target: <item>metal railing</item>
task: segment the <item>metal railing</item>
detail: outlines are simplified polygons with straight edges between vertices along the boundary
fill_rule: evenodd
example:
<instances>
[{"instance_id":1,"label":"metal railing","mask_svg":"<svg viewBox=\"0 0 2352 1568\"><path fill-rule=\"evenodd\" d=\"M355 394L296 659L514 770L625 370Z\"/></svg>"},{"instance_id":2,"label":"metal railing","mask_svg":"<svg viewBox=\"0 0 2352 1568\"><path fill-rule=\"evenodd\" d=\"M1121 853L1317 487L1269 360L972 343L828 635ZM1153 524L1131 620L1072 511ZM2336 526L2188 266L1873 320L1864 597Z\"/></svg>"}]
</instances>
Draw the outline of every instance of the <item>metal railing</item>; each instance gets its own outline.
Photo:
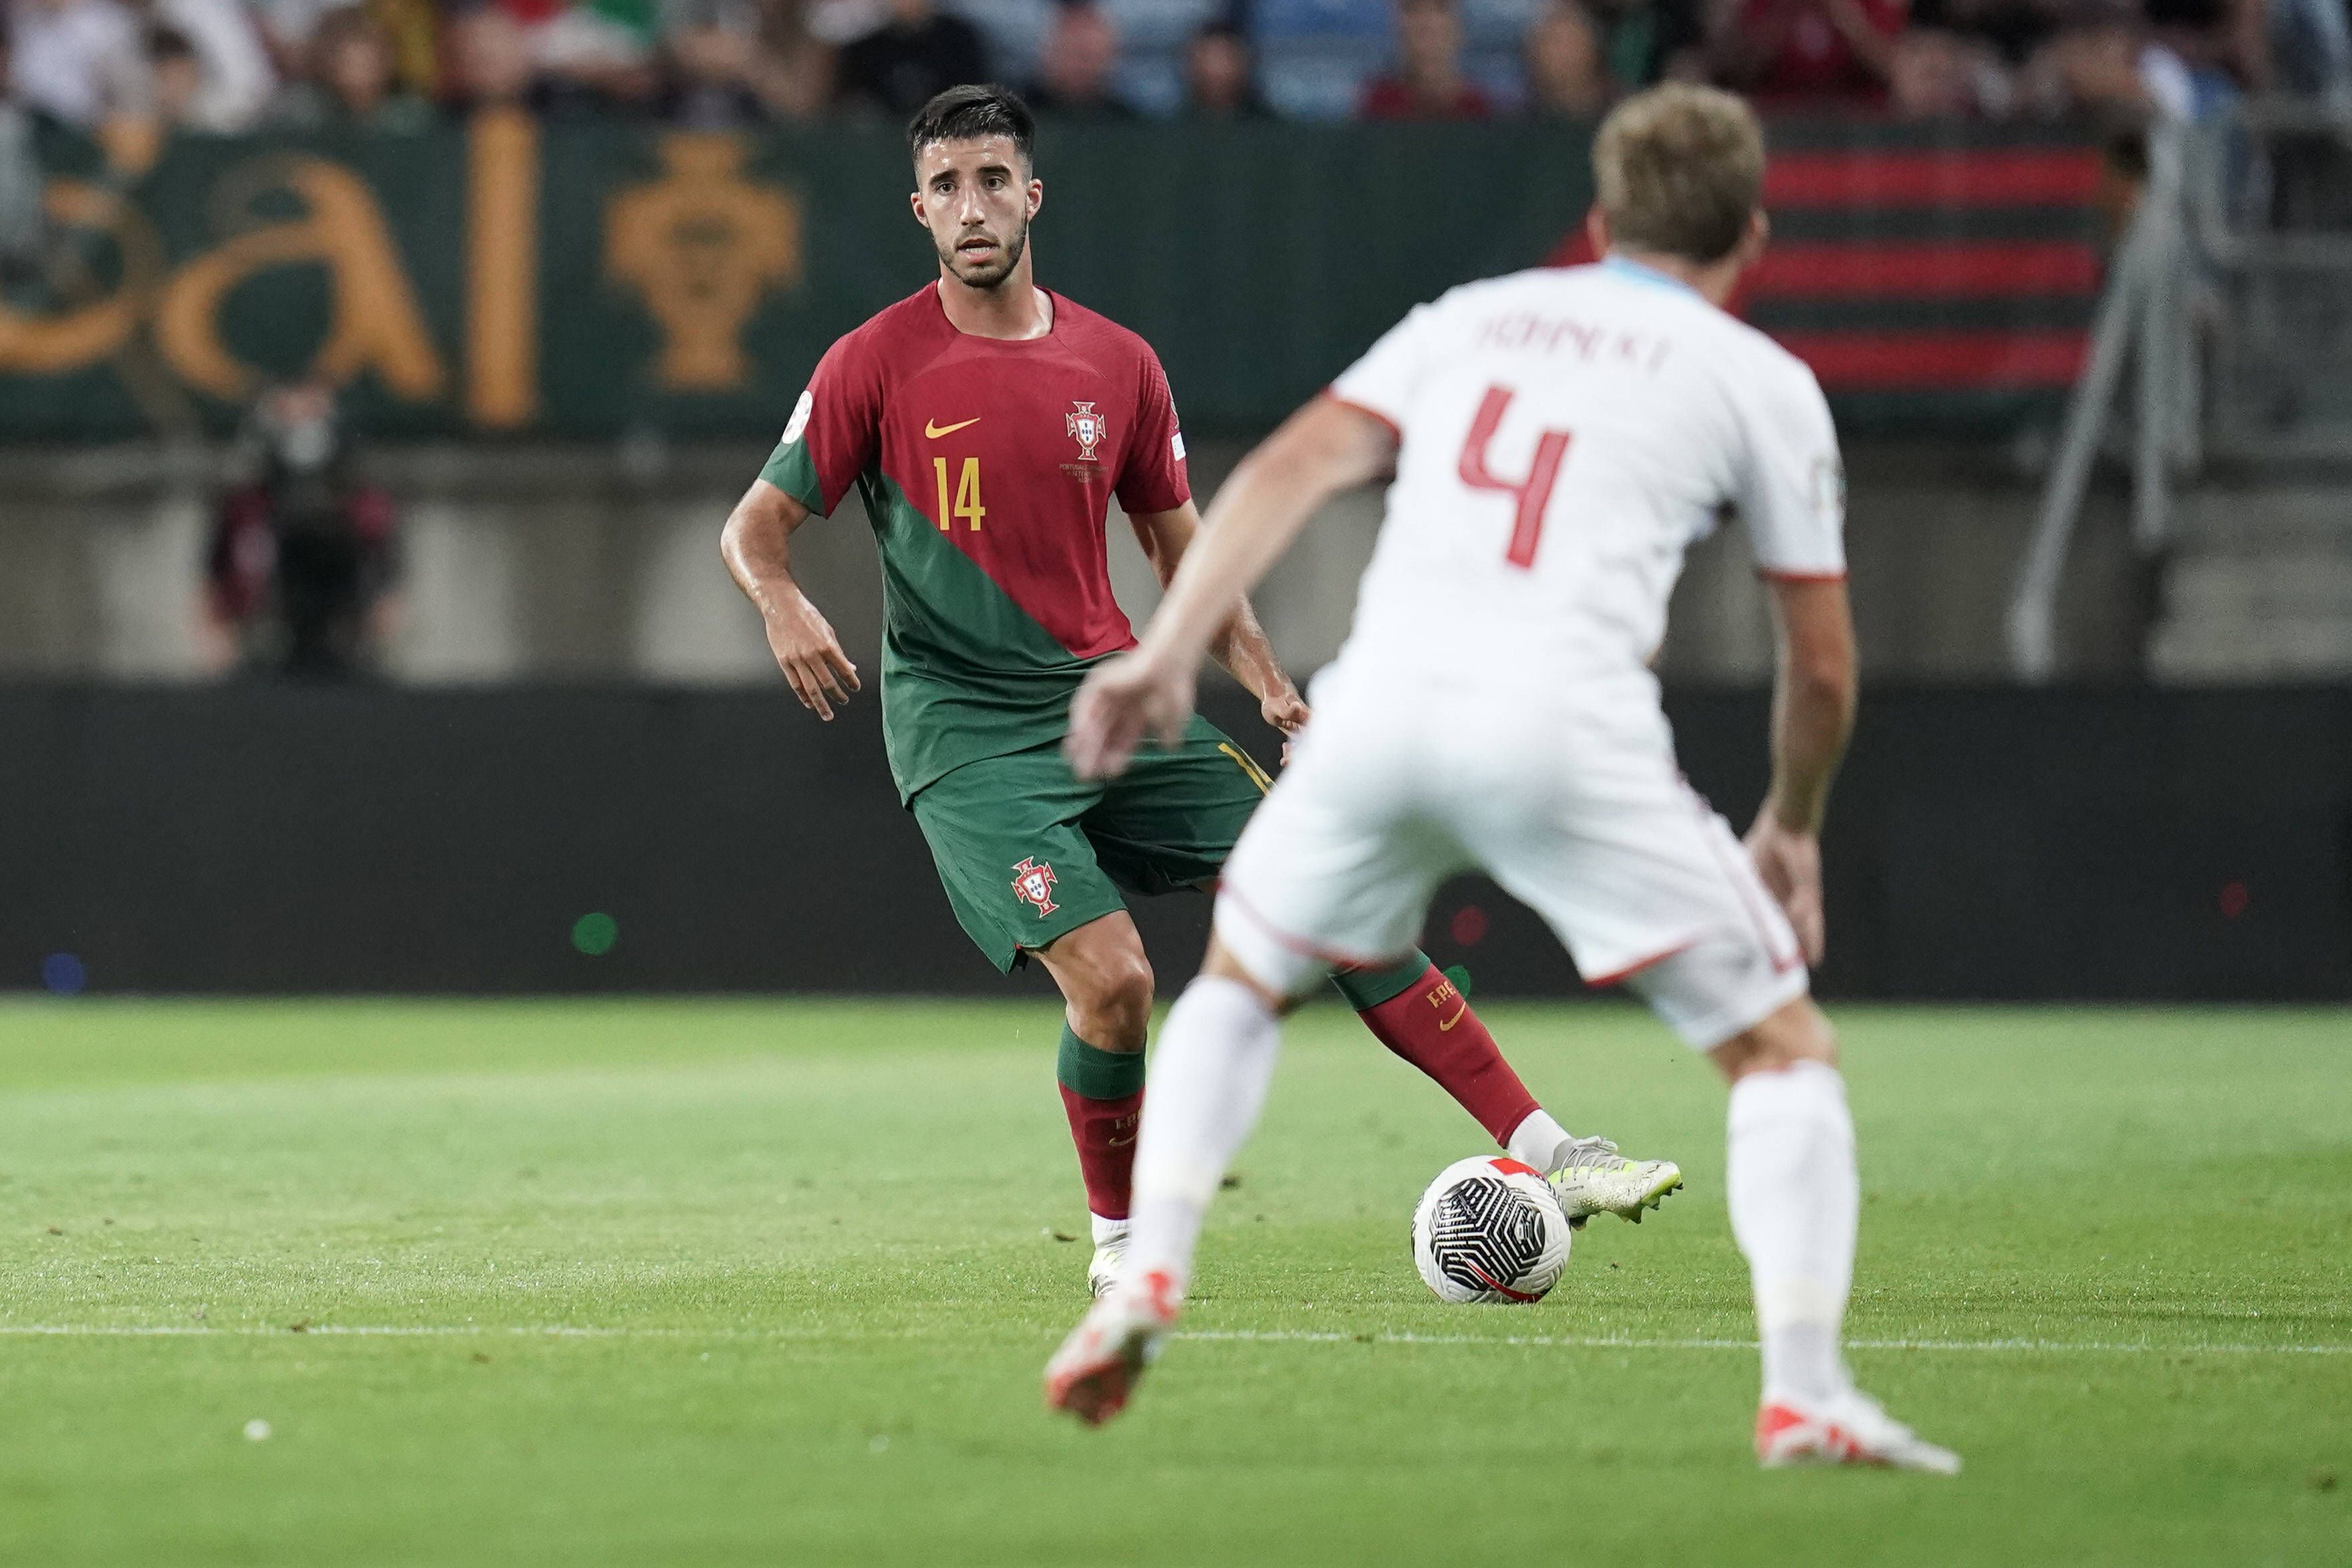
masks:
<instances>
[{"instance_id":1,"label":"metal railing","mask_svg":"<svg viewBox=\"0 0 2352 1568\"><path fill-rule=\"evenodd\" d=\"M2084 371L2073 391L2006 624L2012 672L2022 681L2046 683L2057 670L2056 630L2064 567L2096 462L2127 432L2134 547L2145 556L2159 552L2172 538L2174 485L2199 473L2210 453L2249 461L2352 457L2352 110L2299 102L2256 101L2198 125L2161 124L2149 133L2147 177L2129 226L2112 260ZM2345 212L2315 211L2298 222L2294 191L2281 189L2282 149L2316 153L2299 166L2314 188L2343 198Z\"/></svg>"}]
</instances>

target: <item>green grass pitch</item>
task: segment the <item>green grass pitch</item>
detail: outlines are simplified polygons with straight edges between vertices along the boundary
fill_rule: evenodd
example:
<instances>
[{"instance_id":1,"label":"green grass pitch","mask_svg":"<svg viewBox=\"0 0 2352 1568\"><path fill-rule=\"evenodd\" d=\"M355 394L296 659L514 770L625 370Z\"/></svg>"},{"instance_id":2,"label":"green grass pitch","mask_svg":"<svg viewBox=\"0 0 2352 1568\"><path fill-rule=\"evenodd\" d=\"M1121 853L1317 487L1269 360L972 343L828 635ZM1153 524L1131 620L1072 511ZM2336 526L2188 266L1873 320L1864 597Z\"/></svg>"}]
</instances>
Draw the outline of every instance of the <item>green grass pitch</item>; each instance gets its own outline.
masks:
<instances>
[{"instance_id":1,"label":"green grass pitch","mask_svg":"<svg viewBox=\"0 0 2352 1568\"><path fill-rule=\"evenodd\" d=\"M1057 1019L1050 1006L759 1003L6 1003L0 1016L0 1563L33 1564L2339 1564L2352 1562L2352 1016L2341 1011L1841 1010L1866 1192L1853 1358L1866 1386L1969 1463L1957 1481L1876 1473L1758 1473L1746 1448L1756 1378L1744 1279L1721 1201L1721 1093L1706 1068L1632 1009L1494 1007L1489 1016L1527 1077L1568 1123L1684 1162L1690 1186L1641 1228L1597 1220L1550 1301L1528 1309L1441 1307L1410 1268L1405 1218L1429 1176L1485 1142L1454 1108L1330 1007L1297 1020L1269 1116L1211 1225L1189 1327L1120 1423L1091 1434L1039 1409L1040 1364L1081 1308L1084 1213L1050 1076Z\"/></svg>"}]
</instances>

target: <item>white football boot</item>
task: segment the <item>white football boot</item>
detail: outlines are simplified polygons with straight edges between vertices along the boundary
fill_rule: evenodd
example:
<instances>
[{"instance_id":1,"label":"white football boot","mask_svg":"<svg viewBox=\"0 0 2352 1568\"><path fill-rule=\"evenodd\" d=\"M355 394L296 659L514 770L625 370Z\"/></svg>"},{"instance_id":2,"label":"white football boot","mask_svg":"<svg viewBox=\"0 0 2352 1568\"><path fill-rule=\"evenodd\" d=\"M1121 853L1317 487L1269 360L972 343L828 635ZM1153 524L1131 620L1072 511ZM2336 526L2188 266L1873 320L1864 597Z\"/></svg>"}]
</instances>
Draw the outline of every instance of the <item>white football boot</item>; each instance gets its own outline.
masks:
<instances>
[{"instance_id":1,"label":"white football boot","mask_svg":"<svg viewBox=\"0 0 2352 1568\"><path fill-rule=\"evenodd\" d=\"M1143 1372L1157 1360L1174 1324L1181 1303L1181 1291L1166 1271L1155 1269L1119 1282L1097 1301L1048 1363L1044 1375L1046 1407L1065 1411L1089 1426L1100 1426L1123 1408Z\"/></svg>"},{"instance_id":2,"label":"white football boot","mask_svg":"<svg viewBox=\"0 0 2352 1568\"><path fill-rule=\"evenodd\" d=\"M1620 1156L1616 1144L1602 1137L1574 1139L1561 1149L1558 1163L1546 1175L1572 1227L1581 1228L1594 1214L1612 1213L1638 1225L1645 1208L1657 1209L1666 1196L1683 1186L1682 1173L1675 1163L1660 1160L1635 1161Z\"/></svg>"},{"instance_id":3,"label":"white football boot","mask_svg":"<svg viewBox=\"0 0 2352 1568\"><path fill-rule=\"evenodd\" d=\"M1769 1469L1812 1465L1870 1465L1942 1475L1958 1475L1962 1462L1956 1453L1927 1442L1891 1416L1874 1400L1850 1386L1829 1400L1811 1406L1790 1401L1767 1402L1759 1409L1754 1436L1759 1463Z\"/></svg>"},{"instance_id":4,"label":"white football boot","mask_svg":"<svg viewBox=\"0 0 2352 1568\"><path fill-rule=\"evenodd\" d=\"M1088 1272L1088 1290L1091 1297L1100 1299L1115 1284L1126 1256L1129 1233L1128 1226L1122 1223L1114 1229L1102 1230L1092 1256Z\"/></svg>"}]
</instances>

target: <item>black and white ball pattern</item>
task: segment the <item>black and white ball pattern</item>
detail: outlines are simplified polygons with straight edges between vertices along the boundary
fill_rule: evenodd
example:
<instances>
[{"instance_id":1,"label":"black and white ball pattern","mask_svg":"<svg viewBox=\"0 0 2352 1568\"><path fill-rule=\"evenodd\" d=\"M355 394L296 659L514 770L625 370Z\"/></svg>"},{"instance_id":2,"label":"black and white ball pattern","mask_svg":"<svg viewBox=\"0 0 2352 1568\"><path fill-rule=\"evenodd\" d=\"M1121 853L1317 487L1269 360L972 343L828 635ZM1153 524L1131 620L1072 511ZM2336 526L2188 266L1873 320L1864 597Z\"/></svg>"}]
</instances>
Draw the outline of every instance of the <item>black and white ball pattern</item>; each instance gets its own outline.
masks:
<instances>
[{"instance_id":1,"label":"black and white ball pattern","mask_svg":"<svg viewBox=\"0 0 2352 1568\"><path fill-rule=\"evenodd\" d=\"M1528 1166L1503 1157L1483 1156L1456 1163L1441 1174L1423 1195L1413 1218L1412 1238L1415 1260L1423 1280L1441 1299L1454 1303L1529 1303L1541 1300L1563 1273L1573 1237L1565 1215L1549 1185Z\"/></svg>"}]
</instances>

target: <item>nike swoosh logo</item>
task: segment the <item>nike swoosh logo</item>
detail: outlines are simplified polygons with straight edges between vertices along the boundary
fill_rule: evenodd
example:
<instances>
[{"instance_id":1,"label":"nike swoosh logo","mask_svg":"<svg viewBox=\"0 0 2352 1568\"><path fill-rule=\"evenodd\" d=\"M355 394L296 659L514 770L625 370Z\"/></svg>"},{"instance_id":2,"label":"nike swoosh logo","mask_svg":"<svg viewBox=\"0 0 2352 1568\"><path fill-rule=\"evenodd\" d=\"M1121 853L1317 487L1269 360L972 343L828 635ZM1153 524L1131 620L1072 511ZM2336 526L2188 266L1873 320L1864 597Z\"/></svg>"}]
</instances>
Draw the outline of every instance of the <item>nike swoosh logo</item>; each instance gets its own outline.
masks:
<instances>
[{"instance_id":1,"label":"nike swoosh logo","mask_svg":"<svg viewBox=\"0 0 2352 1568\"><path fill-rule=\"evenodd\" d=\"M1440 1026L1441 1031L1449 1031L1459 1023L1467 1011L1466 1001L1452 1019L1441 1021Z\"/></svg>"},{"instance_id":2,"label":"nike swoosh logo","mask_svg":"<svg viewBox=\"0 0 2352 1568\"><path fill-rule=\"evenodd\" d=\"M1113 1138L1107 1140L1108 1146L1113 1148L1130 1146L1137 1142L1137 1138L1132 1136L1124 1139Z\"/></svg>"},{"instance_id":3,"label":"nike swoosh logo","mask_svg":"<svg viewBox=\"0 0 2352 1568\"><path fill-rule=\"evenodd\" d=\"M925 432L927 438L938 439L978 423L981 416L941 427L933 422L927 422Z\"/></svg>"}]
</instances>

